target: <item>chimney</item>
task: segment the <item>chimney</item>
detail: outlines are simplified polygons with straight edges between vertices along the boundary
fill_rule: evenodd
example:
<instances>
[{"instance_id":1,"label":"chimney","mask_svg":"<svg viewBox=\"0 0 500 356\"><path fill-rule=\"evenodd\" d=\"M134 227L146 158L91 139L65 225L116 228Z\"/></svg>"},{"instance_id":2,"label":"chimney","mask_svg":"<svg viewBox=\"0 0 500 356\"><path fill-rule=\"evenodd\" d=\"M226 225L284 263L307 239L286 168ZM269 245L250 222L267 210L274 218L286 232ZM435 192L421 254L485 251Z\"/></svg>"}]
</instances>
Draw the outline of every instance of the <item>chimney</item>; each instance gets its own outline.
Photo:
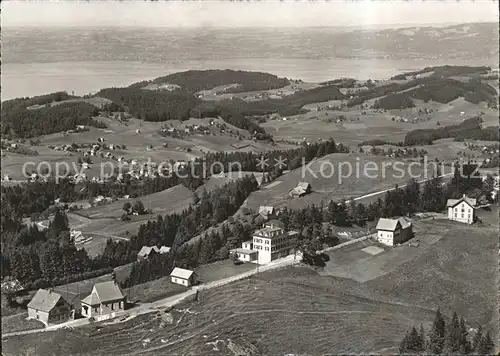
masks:
<instances>
[{"instance_id":1,"label":"chimney","mask_svg":"<svg viewBox=\"0 0 500 356\"><path fill-rule=\"evenodd\" d=\"M463 198L465 199L466 198L466 194L463 194Z\"/></svg>"}]
</instances>

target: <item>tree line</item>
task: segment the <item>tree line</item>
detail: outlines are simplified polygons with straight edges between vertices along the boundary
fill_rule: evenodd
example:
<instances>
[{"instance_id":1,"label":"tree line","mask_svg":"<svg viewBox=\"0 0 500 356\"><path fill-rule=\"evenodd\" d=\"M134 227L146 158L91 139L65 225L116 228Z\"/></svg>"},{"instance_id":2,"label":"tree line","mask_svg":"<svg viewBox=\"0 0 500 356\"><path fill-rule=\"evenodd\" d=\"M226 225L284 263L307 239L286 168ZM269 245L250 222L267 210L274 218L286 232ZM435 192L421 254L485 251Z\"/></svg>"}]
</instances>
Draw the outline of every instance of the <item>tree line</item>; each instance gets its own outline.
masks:
<instances>
[{"instance_id":1,"label":"tree line","mask_svg":"<svg viewBox=\"0 0 500 356\"><path fill-rule=\"evenodd\" d=\"M2 137L16 137L29 138L63 131L74 130L78 125L95 126L93 127L106 128L105 124L92 118L99 114L98 109L92 105L84 102L70 102L52 106L29 110L25 107L14 105L9 105L8 108L2 108L1 120L2 124Z\"/></svg>"},{"instance_id":2,"label":"tree line","mask_svg":"<svg viewBox=\"0 0 500 356\"><path fill-rule=\"evenodd\" d=\"M63 210L57 210L52 221L47 229L41 230L35 225L18 225L11 229L2 228L2 252L1 256L2 266L2 277L12 276L20 281L24 288L29 289L52 286L89 278L108 273L112 270L100 257L90 258L84 249L77 249L69 231L68 220Z\"/></svg>"},{"instance_id":3,"label":"tree line","mask_svg":"<svg viewBox=\"0 0 500 356\"><path fill-rule=\"evenodd\" d=\"M453 313L451 320L447 321L438 308L436 312L434 320L429 330L425 331L422 324L418 330L414 327L406 333L399 346L399 353L404 354L461 355L489 355L494 353L494 342L489 331L484 333L480 324L470 337L469 330L463 317L459 318L456 312Z\"/></svg>"}]
</instances>

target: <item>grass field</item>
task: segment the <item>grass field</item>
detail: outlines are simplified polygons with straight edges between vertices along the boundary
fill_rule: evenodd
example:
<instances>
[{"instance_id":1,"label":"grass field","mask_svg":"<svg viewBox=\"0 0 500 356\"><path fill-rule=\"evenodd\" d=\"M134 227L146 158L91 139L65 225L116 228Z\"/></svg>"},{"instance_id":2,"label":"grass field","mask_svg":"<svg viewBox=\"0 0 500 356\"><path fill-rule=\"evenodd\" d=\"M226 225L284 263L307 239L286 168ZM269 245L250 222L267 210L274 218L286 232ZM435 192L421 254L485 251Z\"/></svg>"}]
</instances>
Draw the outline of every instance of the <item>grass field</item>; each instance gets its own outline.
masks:
<instances>
[{"instance_id":1,"label":"grass field","mask_svg":"<svg viewBox=\"0 0 500 356\"><path fill-rule=\"evenodd\" d=\"M272 184L252 193L247 200L247 208L256 209L261 205L267 205L278 207L302 208L312 204L318 205L322 202L327 203L331 200L348 199L384 189L394 188L395 184L403 185L411 178L410 173L418 180L425 179L425 171L423 167L413 166L410 172L408 168L409 163L401 161L395 166L391 167L396 161L385 157L350 153L352 154L333 154L314 161L310 164L310 170L299 168L280 177ZM292 198L288 196L289 191L302 181L310 182L313 192L301 198ZM428 178L432 177L432 170L428 170ZM350 168L352 172L349 176Z\"/></svg>"},{"instance_id":2,"label":"grass field","mask_svg":"<svg viewBox=\"0 0 500 356\"><path fill-rule=\"evenodd\" d=\"M315 111L316 106L327 106L329 102L312 104L306 107L312 111L306 113L289 117L287 121L279 120L270 120L262 125L266 130L278 139L297 140L307 139L309 141L315 141L319 138L325 139L332 136L336 141L356 147L360 142L372 139L381 139L393 142L403 141L407 132L417 129L436 128L439 120L441 126L461 123L462 119L476 116L483 112L483 126L498 126L498 110L489 108L483 102L477 105L467 102L461 97L447 104L432 102L425 103L420 100L414 100L416 107L402 110L390 110L383 112L371 109L365 109L365 114L358 108L348 108L340 110L333 110ZM409 122L392 122L392 116L399 116L408 118ZM424 110L425 108L434 110L429 115L419 114L419 109ZM415 123L410 122L415 117L428 118L428 120ZM336 123L337 118L341 116L345 117L345 123ZM464 118L460 115L464 111Z\"/></svg>"},{"instance_id":3,"label":"grass field","mask_svg":"<svg viewBox=\"0 0 500 356\"><path fill-rule=\"evenodd\" d=\"M2 316L1 323L2 333L6 333L20 331L36 329L41 329L45 327L43 323L39 321L35 320L27 320L27 312L23 311L22 313L9 316Z\"/></svg>"},{"instance_id":4,"label":"grass field","mask_svg":"<svg viewBox=\"0 0 500 356\"><path fill-rule=\"evenodd\" d=\"M108 217L119 218L124 212L122 209L124 204L128 202L132 204L137 200L141 201L146 209L150 209L155 214L164 214L176 212L180 212L188 207L193 197L193 192L181 184L171 188L155 193L143 196L136 199L121 199L112 203L91 208L82 211L82 214L90 218Z\"/></svg>"},{"instance_id":5,"label":"grass field","mask_svg":"<svg viewBox=\"0 0 500 356\"><path fill-rule=\"evenodd\" d=\"M56 354L70 354L77 351L100 355L216 354L338 354L369 353L390 354L396 352L399 342L409 327L421 325L428 327L438 306L448 316L454 311L464 315L469 326L476 327L479 322L490 331L497 331L496 283L492 283L497 272L497 227L488 223L470 226L439 220L429 220L416 223L415 231L422 244L410 253L402 246L372 255L358 249L374 259L383 258L388 262L397 258L396 263L381 274L361 283L352 279L325 274L336 261L331 261L321 274L309 268L295 267L262 273L249 279L201 293L199 300L173 309L168 315L163 311L141 316L124 323L106 326L96 333L91 326L72 331L62 331L4 339L3 351L7 355L41 355L49 349ZM496 206L491 212L479 211L483 221L496 222L498 210ZM364 259L352 251L346 251L346 259Z\"/></svg>"}]
</instances>

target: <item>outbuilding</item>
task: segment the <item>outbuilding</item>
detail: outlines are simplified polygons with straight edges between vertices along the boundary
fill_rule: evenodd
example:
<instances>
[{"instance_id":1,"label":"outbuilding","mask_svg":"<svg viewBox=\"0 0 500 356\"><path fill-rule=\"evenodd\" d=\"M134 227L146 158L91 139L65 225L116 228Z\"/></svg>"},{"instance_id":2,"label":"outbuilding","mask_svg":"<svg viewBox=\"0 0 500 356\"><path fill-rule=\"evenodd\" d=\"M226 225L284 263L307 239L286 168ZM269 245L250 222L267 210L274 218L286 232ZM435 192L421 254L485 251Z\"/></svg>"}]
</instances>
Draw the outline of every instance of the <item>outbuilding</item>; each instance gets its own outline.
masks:
<instances>
[{"instance_id":1,"label":"outbuilding","mask_svg":"<svg viewBox=\"0 0 500 356\"><path fill-rule=\"evenodd\" d=\"M171 279L172 283L174 283L188 287L192 285L194 272L193 271L177 267L175 267L171 274Z\"/></svg>"}]
</instances>

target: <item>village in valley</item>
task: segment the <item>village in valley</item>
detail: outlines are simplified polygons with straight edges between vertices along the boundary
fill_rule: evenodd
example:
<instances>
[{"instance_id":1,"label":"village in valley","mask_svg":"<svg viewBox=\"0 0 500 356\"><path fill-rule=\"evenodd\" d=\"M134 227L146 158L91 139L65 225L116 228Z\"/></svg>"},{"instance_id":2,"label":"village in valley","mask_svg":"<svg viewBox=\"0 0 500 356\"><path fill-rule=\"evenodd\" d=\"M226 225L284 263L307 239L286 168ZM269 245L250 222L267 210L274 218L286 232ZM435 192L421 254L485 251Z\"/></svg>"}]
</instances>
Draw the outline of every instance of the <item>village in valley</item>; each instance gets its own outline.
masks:
<instances>
[{"instance_id":1,"label":"village in valley","mask_svg":"<svg viewBox=\"0 0 500 356\"><path fill-rule=\"evenodd\" d=\"M404 354L494 354L498 345L498 201L499 183L498 70L489 66L439 65L399 73L383 79L332 78L328 81L312 82L253 71L233 70L188 70L80 96L63 91L2 101L1 177L2 247L2 355L71 355L188 354L195 355Z\"/></svg>"}]
</instances>

